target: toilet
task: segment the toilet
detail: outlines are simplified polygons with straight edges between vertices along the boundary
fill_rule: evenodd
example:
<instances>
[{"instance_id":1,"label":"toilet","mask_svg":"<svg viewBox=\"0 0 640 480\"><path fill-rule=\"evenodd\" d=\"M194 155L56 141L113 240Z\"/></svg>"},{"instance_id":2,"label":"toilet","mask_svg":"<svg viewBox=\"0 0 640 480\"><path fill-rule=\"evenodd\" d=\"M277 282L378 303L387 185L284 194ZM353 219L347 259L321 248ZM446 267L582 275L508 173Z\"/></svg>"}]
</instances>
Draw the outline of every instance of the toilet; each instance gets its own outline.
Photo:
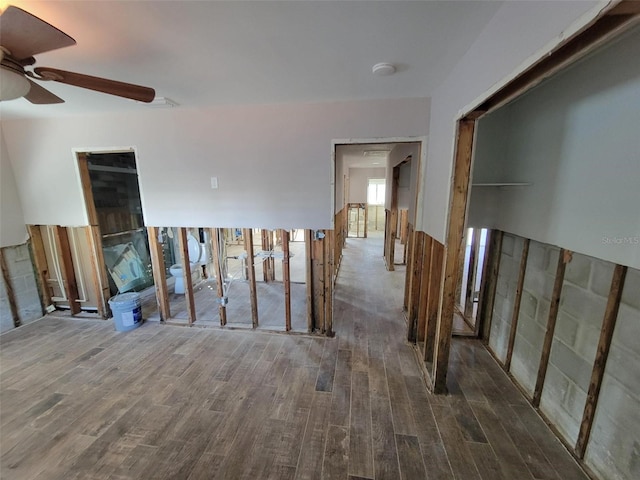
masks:
<instances>
[{"instance_id":1,"label":"toilet","mask_svg":"<svg viewBox=\"0 0 640 480\"><path fill-rule=\"evenodd\" d=\"M201 272L200 266L206 263L207 258L205 246L204 244L199 243L198 239L190 233L187 236L187 247L191 273L192 275L192 280L199 278L200 270ZM179 263L171 266L169 270L171 275L175 278L174 294L184 294L185 292L184 278L182 269L182 265Z\"/></svg>"}]
</instances>

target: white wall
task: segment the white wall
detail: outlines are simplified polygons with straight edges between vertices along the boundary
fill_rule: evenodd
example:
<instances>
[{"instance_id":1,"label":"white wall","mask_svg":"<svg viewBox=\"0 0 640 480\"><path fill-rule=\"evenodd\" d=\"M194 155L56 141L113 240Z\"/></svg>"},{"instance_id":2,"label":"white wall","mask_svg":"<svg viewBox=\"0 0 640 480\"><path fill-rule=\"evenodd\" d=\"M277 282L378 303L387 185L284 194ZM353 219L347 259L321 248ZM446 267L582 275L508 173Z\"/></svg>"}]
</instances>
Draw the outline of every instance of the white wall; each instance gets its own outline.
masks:
<instances>
[{"instance_id":1,"label":"white wall","mask_svg":"<svg viewBox=\"0 0 640 480\"><path fill-rule=\"evenodd\" d=\"M386 175L386 169L383 167L379 168L349 168L348 179L349 177L349 203L367 203L368 180L372 178L379 178L384 179Z\"/></svg>"},{"instance_id":2,"label":"white wall","mask_svg":"<svg viewBox=\"0 0 640 480\"><path fill-rule=\"evenodd\" d=\"M413 142L409 143L401 143L396 145L389 154L387 172L386 184L389 186L392 184L393 168L404 161L411 156L410 168L410 172L404 171L404 180L399 179L398 204L398 208L408 209L409 222L413 224L416 213L417 189L420 181L420 175L421 143ZM387 188L385 193L386 197L385 208L389 209L391 205L391 188ZM403 171L401 167L401 177Z\"/></svg>"},{"instance_id":3,"label":"white wall","mask_svg":"<svg viewBox=\"0 0 640 480\"><path fill-rule=\"evenodd\" d=\"M424 136L428 129L429 100L425 98L312 104L294 104L144 111L139 114L4 121L8 149L18 184L26 222L42 224L86 225L86 214L72 150L132 146L136 151L145 224L159 226L194 226L293 228L331 228L331 140L338 138L384 138L402 136ZM210 176L218 176L219 190L210 189Z\"/></svg>"},{"instance_id":4,"label":"white wall","mask_svg":"<svg viewBox=\"0 0 640 480\"><path fill-rule=\"evenodd\" d=\"M10 163L4 137L4 130L0 124L0 247L5 247L19 245L25 243L27 236L22 208L11 163Z\"/></svg>"},{"instance_id":5,"label":"white wall","mask_svg":"<svg viewBox=\"0 0 640 480\"><path fill-rule=\"evenodd\" d=\"M541 57L561 40L562 36L571 33L594 17L607 2L584 1L524 2L510 1L504 3L481 34L440 87L435 90L432 97L427 169L424 173L424 208L422 218L417 227L443 243L446 234L454 150L456 121L466 108L470 109L488 96L517 72L521 71L535 59Z\"/></svg>"},{"instance_id":6,"label":"white wall","mask_svg":"<svg viewBox=\"0 0 640 480\"><path fill-rule=\"evenodd\" d=\"M488 210L484 223L475 216L476 223L494 227L545 243L556 245L594 257L638 268L640 264L640 129L640 34L639 27L605 48L595 53L496 113L480 120L479 125L473 181L518 181L533 182L533 186L492 189L497 213ZM474 188L471 209L479 209L474 204L487 206L492 199L485 200L476 197Z\"/></svg>"}]
</instances>

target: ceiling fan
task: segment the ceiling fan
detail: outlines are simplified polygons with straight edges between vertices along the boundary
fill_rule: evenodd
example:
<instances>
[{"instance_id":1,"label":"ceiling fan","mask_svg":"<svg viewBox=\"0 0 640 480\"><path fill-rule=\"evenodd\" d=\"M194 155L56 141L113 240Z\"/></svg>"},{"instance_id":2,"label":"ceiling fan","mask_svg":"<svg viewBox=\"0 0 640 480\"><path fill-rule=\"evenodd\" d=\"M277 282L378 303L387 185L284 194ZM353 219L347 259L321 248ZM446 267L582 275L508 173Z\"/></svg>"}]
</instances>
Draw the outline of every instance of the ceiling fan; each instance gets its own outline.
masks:
<instances>
[{"instance_id":1,"label":"ceiling fan","mask_svg":"<svg viewBox=\"0 0 640 480\"><path fill-rule=\"evenodd\" d=\"M75 40L60 30L37 17L17 7L10 6L0 15L0 101L9 100L22 97L34 104L49 104L64 103L62 99L42 87L32 80L45 81L53 81L148 103L154 99L156 93L152 88L46 67L36 67L31 71L24 68L36 64L33 55L77 44Z\"/></svg>"}]
</instances>

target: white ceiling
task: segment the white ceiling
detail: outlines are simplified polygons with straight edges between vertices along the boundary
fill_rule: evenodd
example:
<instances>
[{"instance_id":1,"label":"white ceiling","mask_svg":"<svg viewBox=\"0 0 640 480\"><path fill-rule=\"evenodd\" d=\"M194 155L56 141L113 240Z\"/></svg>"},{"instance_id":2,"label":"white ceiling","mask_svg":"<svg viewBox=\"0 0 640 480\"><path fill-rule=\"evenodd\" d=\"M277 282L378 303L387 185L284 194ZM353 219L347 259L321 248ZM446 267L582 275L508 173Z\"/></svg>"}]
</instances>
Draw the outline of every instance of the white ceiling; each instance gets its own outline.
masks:
<instances>
[{"instance_id":1,"label":"white ceiling","mask_svg":"<svg viewBox=\"0 0 640 480\"><path fill-rule=\"evenodd\" d=\"M13 3L59 28L77 40L78 45L38 55L36 66L46 66L155 87L157 96L168 97L183 107L199 107L208 105L304 102L429 96L471 45L502 3L491 1L256 1L86 1L50 0L42 1L2 0L1 6ZM22 99L0 103L1 118L58 116L144 109L148 107L123 99L50 82L44 86L67 101L60 105L33 105ZM377 62L392 62L398 67L398 73L388 77L374 77L370 70Z\"/></svg>"}]
</instances>

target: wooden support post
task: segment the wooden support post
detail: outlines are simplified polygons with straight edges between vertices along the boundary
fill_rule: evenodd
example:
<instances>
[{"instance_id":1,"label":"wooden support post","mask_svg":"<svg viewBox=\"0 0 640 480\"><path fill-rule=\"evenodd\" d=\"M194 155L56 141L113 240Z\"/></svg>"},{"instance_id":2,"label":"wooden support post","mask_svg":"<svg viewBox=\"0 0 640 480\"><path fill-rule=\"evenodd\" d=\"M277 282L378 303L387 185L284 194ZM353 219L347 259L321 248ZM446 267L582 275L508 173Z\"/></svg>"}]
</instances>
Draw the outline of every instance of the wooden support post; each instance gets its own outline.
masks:
<instances>
[{"instance_id":1,"label":"wooden support post","mask_svg":"<svg viewBox=\"0 0 640 480\"><path fill-rule=\"evenodd\" d=\"M549 361L559 306L566 267L571 258L571 252L561 249L559 255L549 312L546 331L538 370L537 379L533 394L532 403L535 408L539 406Z\"/></svg>"},{"instance_id":2,"label":"wooden support post","mask_svg":"<svg viewBox=\"0 0 640 480\"><path fill-rule=\"evenodd\" d=\"M475 120L459 120L458 126L454 167L454 172L446 247L445 272L442 307L442 311L438 321L436 348L432 379L434 393L446 393L446 379L448 367L454 311L456 303L456 293L458 281L457 275L459 265L460 249L464 231L468 192L469 187Z\"/></svg>"},{"instance_id":3,"label":"wooden support post","mask_svg":"<svg viewBox=\"0 0 640 480\"><path fill-rule=\"evenodd\" d=\"M166 267L163 253L162 244L158 241L159 227L147 227L152 265L152 269L157 303L161 321L166 322L170 317L170 306L166 276Z\"/></svg>"},{"instance_id":4,"label":"wooden support post","mask_svg":"<svg viewBox=\"0 0 640 480\"><path fill-rule=\"evenodd\" d=\"M506 371L509 371L512 358L516 335L523 289L530 242L530 239L525 239L523 246L515 295L512 313L512 317L507 349L504 367Z\"/></svg>"},{"instance_id":5,"label":"wooden support post","mask_svg":"<svg viewBox=\"0 0 640 480\"><path fill-rule=\"evenodd\" d=\"M313 242L311 230L306 229L304 232L305 242L305 271L306 293L307 317L308 332L312 333L315 327L314 323L313 312L313 259L312 261L313 253L312 244Z\"/></svg>"},{"instance_id":6,"label":"wooden support post","mask_svg":"<svg viewBox=\"0 0 640 480\"><path fill-rule=\"evenodd\" d=\"M433 364L434 358L437 322L440 309L440 304L442 288L444 251L444 246L434 239L432 241L432 248L429 277L427 313L427 320L425 332L424 360Z\"/></svg>"},{"instance_id":7,"label":"wooden support post","mask_svg":"<svg viewBox=\"0 0 640 480\"><path fill-rule=\"evenodd\" d=\"M189 327L196 321L196 315L193 291L191 270L190 265L188 249L187 229L183 227L178 228L179 244L179 250L185 290L185 298L186 302Z\"/></svg>"},{"instance_id":8,"label":"wooden support post","mask_svg":"<svg viewBox=\"0 0 640 480\"><path fill-rule=\"evenodd\" d=\"M464 315L467 321L473 324L474 320L473 315L475 299L475 294L476 274L478 259L478 253L480 242L480 228L473 228L472 239L470 247L470 251L469 262L467 272L467 283L465 286L465 296Z\"/></svg>"},{"instance_id":9,"label":"wooden support post","mask_svg":"<svg viewBox=\"0 0 640 480\"><path fill-rule=\"evenodd\" d=\"M58 250L60 268L63 279L65 293L72 315L80 313L81 309L79 302L79 297L76 280L67 230L65 227L55 226L53 231Z\"/></svg>"},{"instance_id":10,"label":"wooden support post","mask_svg":"<svg viewBox=\"0 0 640 480\"><path fill-rule=\"evenodd\" d=\"M414 241L411 269L410 294L408 308L408 327L407 340L410 342L416 342L417 318L417 313L419 309L422 269L424 236L424 232L416 231L413 237L413 243Z\"/></svg>"},{"instance_id":11,"label":"wooden support post","mask_svg":"<svg viewBox=\"0 0 640 480\"><path fill-rule=\"evenodd\" d=\"M224 240L224 235L222 229L218 228L211 228L210 231L212 246L212 254L213 266L216 278L216 288L217 300L219 304L219 311L220 325L225 326L227 322L226 307L226 300L224 290L224 282L221 257L221 244L220 239ZM253 263L253 258L249 256L248 261Z\"/></svg>"},{"instance_id":12,"label":"wooden support post","mask_svg":"<svg viewBox=\"0 0 640 480\"><path fill-rule=\"evenodd\" d=\"M93 226L88 226L84 228L87 244L89 248L92 288L97 301L97 311L101 318L105 319L108 318L104 293L105 293L103 279L101 272L105 270L104 266L104 262L100 263L97 254L97 250L95 242L94 230L98 230L98 236L99 234L99 227ZM107 284L107 291L108 289L108 282Z\"/></svg>"},{"instance_id":13,"label":"wooden support post","mask_svg":"<svg viewBox=\"0 0 640 480\"><path fill-rule=\"evenodd\" d=\"M281 230L283 258L282 263L283 279L284 289L285 311L285 327L286 331L291 331L291 296L290 273L290 262L289 239L289 232L285 230Z\"/></svg>"},{"instance_id":14,"label":"wooden support post","mask_svg":"<svg viewBox=\"0 0 640 480\"><path fill-rule=\"evenodd\" d=\"M367 238L368 228L368 205L365 203L363 203L364 207L363 209L364 211L364 230L363 237L366 238Z\"/></svg>"},{"instance_id":15,"label":"wooden support post","mask_svg":"<svg viewBox=\"0 0 640 480\"><path fill-rule=\"evenodd\" d=\"M34 225L28 225L27 227L31 241L31 246L33 258L33 262L35 266L37 283L43 311L43 314L52 305L51 292L47 282L48 270L48 263L46 257L40 226Z\"/></svg>"},{"instance_id":16,"label":"wooden support post","mask_svg":"<svg viewBox=\"0 0 640 480\"><path fill-rule=\"evenodd\" d=\"M324 230L325 238L323 239L324 247L324 258L323 262L324 266L324 314L325 334L332 337L334 335L332 326L333 312L333 306L332 302L333 296L333 262L332 258L333 234L333 230Z\"/></svg>"},{"instance_id":17,"label":"wooden support post","mask_svg":"<svg viewBox=\"0 0 640 480\"><path fill-rule=\"evenodd\" d=\"M312 239L312 264L313 308L313 319L314 329L319 330L321 334L326 332L325 315L325 263L324 246L325 239Z\"/></svg>"},{"instance_id":18,"label":"wooden support post","mask_svg":"<svg viewBox=\"0 0 640 480\"><path fill-rule=\"evenodd\" d=\"M243 234L247 256L247 266L250 296L251 311L252 317L252 324L253 328L257 328L259 324L257 295L256 284L254 261L253 238L253 234L252 229L247 229L243 229Z\"/></svg>"},{"instance_id":19,"label":"wooden support post","mask_svg":"<svg viewBox=\"0 0 640 480\"><path fill-rule=\"evenodd\" d=\"M425 339L425 335L427 319L427 311L429 287L429 280L432 252L432 238L428 235L424 234L422 263L420 285L419 302L417 314L417 331L416 338L417 342L423 342Z\"/></svg>"},{"instance_id":20,"label":"wooden support post","mask_svg":"<svg viewBox=\"0 0 640 480\"><path fill-rule=\"evenodd\" d=\"M4 254L3 249L0 249L0 268L5 286L6 294L9 305L13 323L16 328L20 326L21 322L15 296L13 285L7 263Z\"/></svg>"},{"instance_id":21,"label":"wooden support post","mask_svg":"<svg viewBox=\"0 0 640 480\"><path fill-rule=\"evenodd\" d=\"M611 343L616 323L627 270L627 266L616 265L614 272L598 344L588 391L579 433L575 449L578 458L584 458L594 419Z\"/></svg>"},{"instance_id":22,"label":"wooden support post","mask_svg":"<svg viewBox=\"0 0 640 480\"><path fill-rule=\"evenodd\" d=\"M488 341L495 298L501 255L503 232L498 230L490 230L488 235L483 266L482 278L480 290L478 310L476 322L476 334L479 334L483 340Z\"/></svg>"},{"instance_id":23,"label":"wooden support post","mask_svg":"<svg viewBox=\"0 0 640 480\"><path fill-rule=\"evenodd\" d=\"M411 270L414 239L414 235L413 226L409 223L408 230L408 237L407 241L408 245L407 262L407 267L405 273L405 284L404 293L403 308L408 311L409 307L410 289L412 268Z\"/></svg>"}]
</instances>

